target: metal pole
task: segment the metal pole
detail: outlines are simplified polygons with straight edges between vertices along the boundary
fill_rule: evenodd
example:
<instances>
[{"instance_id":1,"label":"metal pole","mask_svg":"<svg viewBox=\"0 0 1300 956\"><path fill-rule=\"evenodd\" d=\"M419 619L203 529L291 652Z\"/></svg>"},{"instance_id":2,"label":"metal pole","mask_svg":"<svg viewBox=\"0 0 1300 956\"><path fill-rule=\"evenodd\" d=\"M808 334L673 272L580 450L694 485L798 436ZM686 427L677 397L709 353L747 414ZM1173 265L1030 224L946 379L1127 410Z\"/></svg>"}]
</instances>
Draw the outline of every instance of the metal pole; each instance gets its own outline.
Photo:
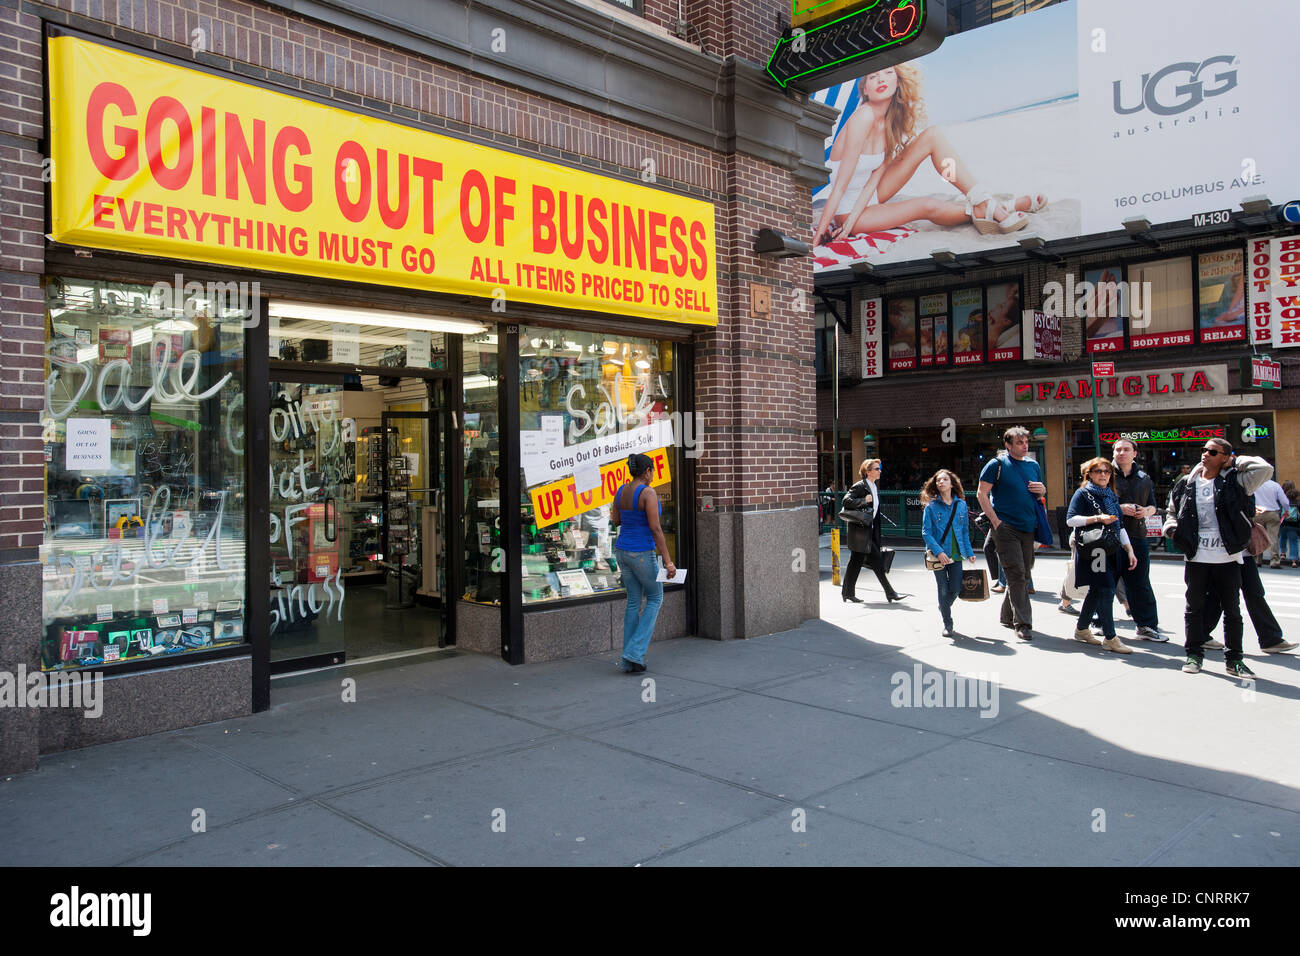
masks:
<instances>
[{"instance_id":1,"label":"metal pole","mask_svg":"<svg viewBox=\"0 0 1300 956\"><path fill-rule=\"evenodd\" d=\"M1092 402L1093 422L1094 444L1094 457L1101 457L1097 394L1097 381L1094 372L1094 367L1092 361L1089 361L1090 373L1090 378L1092 386Z\"/></svg>"},{"instance_id":2,"label":"metal pole","mask_svg":"<svg viewBox=\"0 0 1300 956\"><path fill-rule=\"evenodd\" d=\"M833 420L831 486L834 491L838 491L839 477L838 432L839 380L838 372L839 348L839 323L837 318L832 326L834 339L833 354L834 367L832 371L833 383ZM832 495L833 522L831 535L832 565L832 583L836 586L840 585L839 521L835 515L838 495Z\"/></svg>"}]
</instances>

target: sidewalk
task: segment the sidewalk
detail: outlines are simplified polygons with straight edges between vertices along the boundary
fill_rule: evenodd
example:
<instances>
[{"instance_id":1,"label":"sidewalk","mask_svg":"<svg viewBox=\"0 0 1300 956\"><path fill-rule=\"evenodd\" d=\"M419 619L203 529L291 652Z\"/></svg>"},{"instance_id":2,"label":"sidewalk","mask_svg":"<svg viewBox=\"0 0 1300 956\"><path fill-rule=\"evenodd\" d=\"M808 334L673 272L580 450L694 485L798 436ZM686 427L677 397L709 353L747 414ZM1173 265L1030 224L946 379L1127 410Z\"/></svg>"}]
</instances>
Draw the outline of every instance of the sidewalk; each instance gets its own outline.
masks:
<instances>
[{"instance_id":1,"label":"sidewalk","mask_svg":"<svg viewBox=\"0 0 1300 956\"><path fill-rule=\"evenodd\" d=\"M959 641L938 636L932 578L909 551L898 555L893 578L913 599L890 608L865 580L858 585L864 605L846 605L823 574L823 619L768 637L725 643L688 638L652 645L644 675L622 675L612 654L514 668L489 657L450 651L414 664L349 668L275 682L270 713L42 758L39 771L0 779L0 845L4 863L46 865L570 865L827 864L1300 865L1300 761L1296 761L1300 659L1249 655L1260 679L1250 693L1221 671L1184 676L1177 644L1138 644L1132 657L1118 658L1062 638L1069 621L1038 600L1035 623L1049 632L1025 646L996 626L996 602L958 607ZM343 702L342 678L355 678L356 703Z\"/></svg>"}]
</instances>

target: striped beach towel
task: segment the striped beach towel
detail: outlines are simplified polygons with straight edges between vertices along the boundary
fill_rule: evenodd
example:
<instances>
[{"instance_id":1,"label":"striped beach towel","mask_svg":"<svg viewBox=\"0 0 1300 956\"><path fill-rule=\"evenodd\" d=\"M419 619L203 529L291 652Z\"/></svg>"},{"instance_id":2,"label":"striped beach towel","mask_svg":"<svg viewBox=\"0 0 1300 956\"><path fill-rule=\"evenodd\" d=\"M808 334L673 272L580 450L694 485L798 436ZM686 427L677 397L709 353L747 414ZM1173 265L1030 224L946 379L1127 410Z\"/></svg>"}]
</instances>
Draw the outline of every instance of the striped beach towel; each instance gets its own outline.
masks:
<instances>
[{"instance_id":1,"label":"striped beach towel","mask_svg":"<svg viewBox=\"0 0 1300 956\"><path fill-rule=\"evenodd\" d=\"M813 255L816 268L829 268L846 265L884 253L895 243L916 232L913 228L903 226L880 231L857 235L815 247Z\"/></svg>"}]
</instances>

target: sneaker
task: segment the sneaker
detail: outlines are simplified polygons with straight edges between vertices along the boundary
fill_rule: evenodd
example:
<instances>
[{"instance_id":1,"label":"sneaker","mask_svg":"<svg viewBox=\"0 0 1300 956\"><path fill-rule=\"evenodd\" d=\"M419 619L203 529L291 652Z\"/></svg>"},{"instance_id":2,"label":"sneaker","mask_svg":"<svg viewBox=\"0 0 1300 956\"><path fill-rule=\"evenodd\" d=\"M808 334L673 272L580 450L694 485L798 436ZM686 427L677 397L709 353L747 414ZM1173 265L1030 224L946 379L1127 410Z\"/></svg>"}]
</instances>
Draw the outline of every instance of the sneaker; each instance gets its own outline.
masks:
<instances>
[{"instance_id":1,"label":"sneaker","mask_svg":"<svg viewBox=\"0 0 1300 956\"><path fill-rule=\"evenodd\" d=\"M1136 633L1137 637L1141 639L1156 642L1166 642L1170 639L1156 628L1145 626L1138 626Z\"/></svg>"},{"instance_id":2,"label":"sneaker","mask_svg":"<svg viewBox=\"0 0 1300 956\"><path fill-rule=\"evenodd\" d=\"M1015 633L1017 638L1022 641L1032 641L1032 632L1030 628L1024 626L1015 628Z\"/></svg>"},{"instance_id":3,"label":"sneaker","mask_svg":"<svg viewBox=\"0 0 1300 956\"><path fill-rule=\"evenodd\" d=\"M1203 665L1203 655L1197 654L1189 654L1182 668L1183 673L1193 674L1199 673Z\"/></svg>"},{"instance_id":4,"label":"sneaker","mask_svg":"<svg viewBox=\"0 0 1300 956\"><path fill-rule=\"evenodd\" d=\"M992 593L1002 593L1006 590L1005 586L994 584L990 589Z\"/></svg>"},{"instance_id":5,"label":"sneaker","mask_svg":"<svg viewBox=\"0 0 1300 956\"><path fill-rule=\"evenodd\" d=\"M1101 642L1101 647L1105 650L1120 654L1132 654L1132 649L1127 646L1116 636L1106 639Z\"/></svg>"},{"instance_id":6,"label":"sneaker","mask_svg":"<svg viewBox=\"0 0 1300 956\"><path fill-rule=\"evenodd\" d=\"M1058 605L1058 612L1069 615L1078 616L1080 611L1072 605Z\"/></svg>"},{"instance_id":7,"label":"sneaker","mask_svg":"<svg viewBox=\"0 0 1300 956\"><path fill-rule=\"evenodd\" d=\"M953 637L953 630L950 626L945 626L942 631L942 637Z\"/></svg>"},{"instance_id":8,"label":"sneaker","mask_svg":"<svg viewBox=\"0 0 1300 956\"><path fill-rule=\"evenodd\" d=\"M1224 649L1224 643L1216 639L1212 639L1205 642L1201 647L1208 649L1213 649L1217 650Z\"/></svg>"},{"instance_id":9,"label":"sneaker","mask_svg":"<svg viewBox=\"0 0 1300 956\"><path fill-rule=\"evenodd\" d=\"M1074 639L1081 642L1092 645L1101 645L1103 642L1099 639L1087 628L1075 629Z\"/></svg>"},{"instance_id":10,"label":"sneaker","mask_svg":"<svg viewBox=\"0 0 1300 956\"><path fill-rule=\"evenodd\" d=\"M1274 654L1279 653L1285 653L1295 649L1299 644L1291 642L1282 642L1261 648L1264 653Z\"/></svg>"},{"instance_id":11,"label":"sneaker","mask_svg":"<svg viewBox=\"0 0 1300 956\"><path fill-rule=\"evenodd\" d=\"M1246 679L1251 679L1256 676L1242 660L1236 660L1227 662L1226 669L1230 676Z\"/></svg>"}]
</instances>

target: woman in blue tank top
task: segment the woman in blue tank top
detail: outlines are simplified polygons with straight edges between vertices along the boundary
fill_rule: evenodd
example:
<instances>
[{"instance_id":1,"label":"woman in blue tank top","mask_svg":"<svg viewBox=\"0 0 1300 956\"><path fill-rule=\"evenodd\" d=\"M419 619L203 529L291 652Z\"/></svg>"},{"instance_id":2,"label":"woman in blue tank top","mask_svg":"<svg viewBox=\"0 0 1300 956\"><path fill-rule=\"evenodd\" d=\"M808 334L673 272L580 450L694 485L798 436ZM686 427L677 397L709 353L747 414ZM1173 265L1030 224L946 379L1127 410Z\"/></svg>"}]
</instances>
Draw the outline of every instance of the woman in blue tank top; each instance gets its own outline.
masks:
<instances>
[{"instance_id":1,"label":"woman in blue tank top","mask_svg":"<svg viewBox=\"0 0 1300 956\"><path fill-rule=\"evenodd\" d=\"M633 481L618 488L610 523L619 528L615 551L627 597L624 626L622 670L633 673L645 671L644 658L663 599L663 583L656 580L658 572L655 556L656 548L662 556L668 578L674 578L677 570L671 559L660 524L661 507L656 492L650 487L654 466L651 457L634 453L628 460L628 469Z\"/></svg>"}]
</instances>

